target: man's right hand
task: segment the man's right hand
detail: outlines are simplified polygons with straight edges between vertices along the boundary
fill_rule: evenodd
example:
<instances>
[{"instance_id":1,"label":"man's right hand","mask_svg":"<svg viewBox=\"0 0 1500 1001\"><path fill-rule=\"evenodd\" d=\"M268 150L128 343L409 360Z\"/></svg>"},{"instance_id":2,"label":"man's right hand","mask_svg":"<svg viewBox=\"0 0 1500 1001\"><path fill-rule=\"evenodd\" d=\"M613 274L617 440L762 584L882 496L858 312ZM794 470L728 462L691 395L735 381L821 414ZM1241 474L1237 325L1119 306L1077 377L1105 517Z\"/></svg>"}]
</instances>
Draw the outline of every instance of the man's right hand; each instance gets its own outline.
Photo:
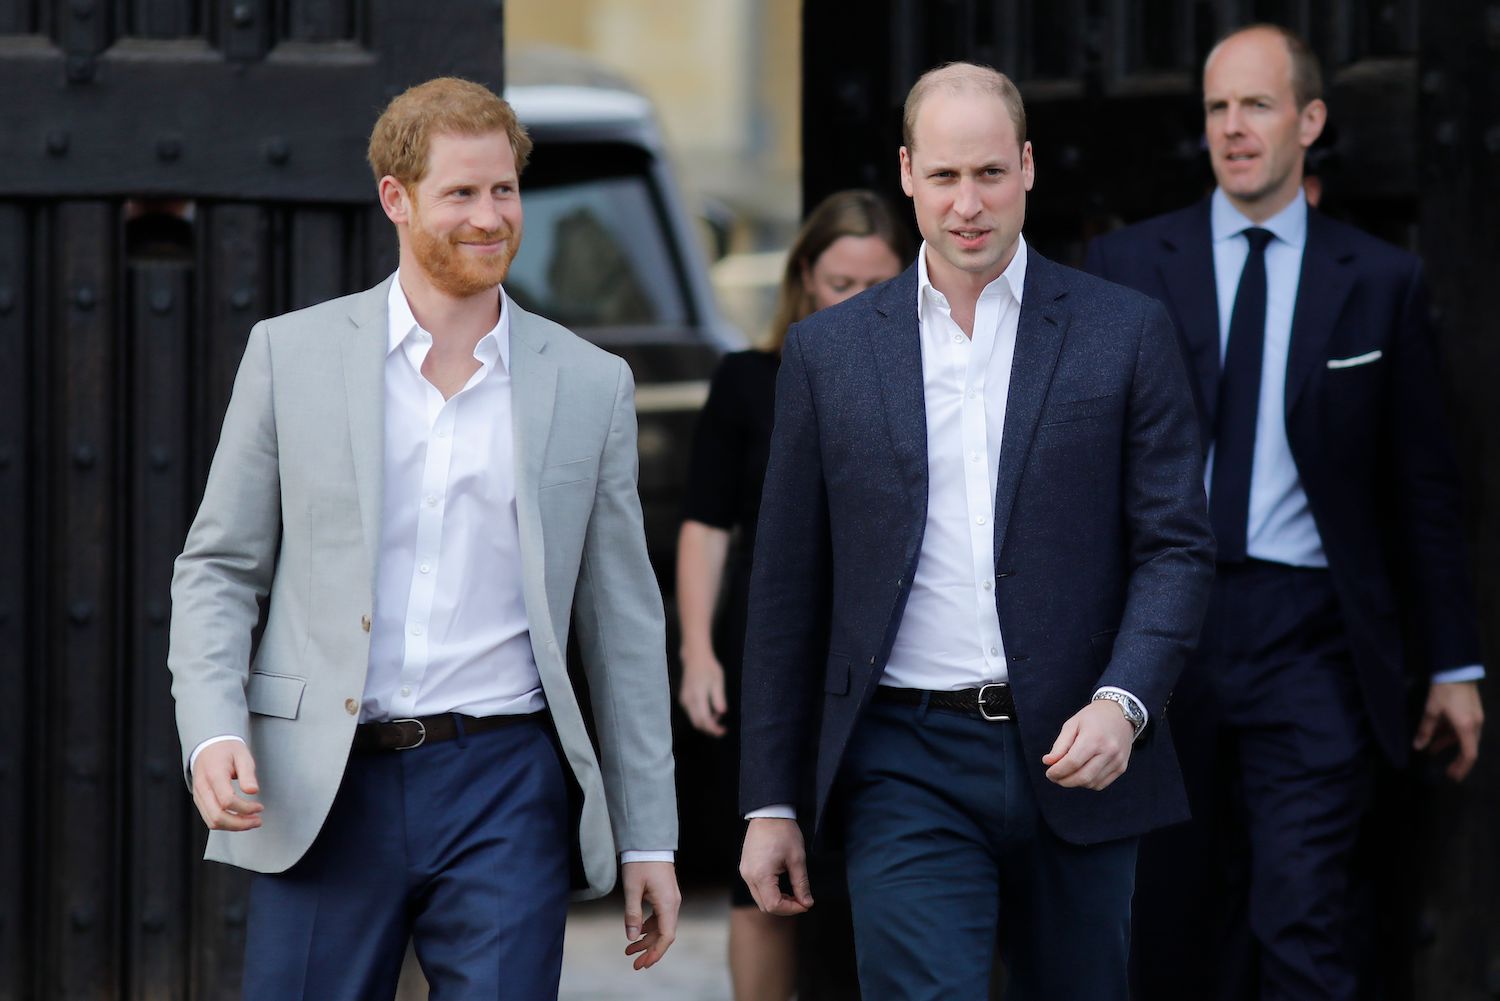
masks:
<instances>
[{"instance_id":1,"label":"man's right hand","mask_svg":"<svg viewBox=\"0 0 1500 1001\"><path fill-rule=\"evenodd\" d=\"M194 801L205 823L210 830L243 831L261 827L262 804L242 797L234 788L235 779L244 793L254 795L259 793L253 757L243 740L233 739L211 744L200 751L193 766L192 783Z\"/></svg>"},{"instance_id":2,"label":"man's right hand","mask_svg":"<svg viewBox=\"0 0 1500 1001\"><path fill-rule=\"evenodd\" d=\"M777 818L755 818L750 821L744 844L740 866L740 873L761 910L767 913L788 916L805 912L814 904L807 872L805 846L797 821ZM779 879L784 872L793 890L793 895L782 893Z\"/></svg>"}]
</instances>

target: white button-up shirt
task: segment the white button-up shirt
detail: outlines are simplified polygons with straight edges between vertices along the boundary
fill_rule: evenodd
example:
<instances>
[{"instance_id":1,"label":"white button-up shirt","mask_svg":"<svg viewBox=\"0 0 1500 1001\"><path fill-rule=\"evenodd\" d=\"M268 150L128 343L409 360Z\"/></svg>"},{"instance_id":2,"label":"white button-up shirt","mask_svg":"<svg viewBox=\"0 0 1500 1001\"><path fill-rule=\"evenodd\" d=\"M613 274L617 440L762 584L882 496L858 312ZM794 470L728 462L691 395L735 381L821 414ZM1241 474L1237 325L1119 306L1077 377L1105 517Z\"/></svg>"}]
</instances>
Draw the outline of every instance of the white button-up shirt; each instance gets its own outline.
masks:
<instances>
[{"instance_id":1,"label":"white button-up shirt","mask_svg":"<svg viewBox=\"0 0 1500 1001\"><path fill-rule=\"evenodd\" d=\"M532 649L521 584L509 360L509 304L502 290L498 324L477 343L473 356L481 365L460 391L448 400L420 372L433 338L416 322L397 275L390 287L388 351L384 370L385 418L383 501L368 671L361 709L362 722L456 712L479 716L537 711L546 705Z\"/></svg>"},{"instance_id":2,"label":"white button-up shirt","mask_svg":"<svg viewBox=\"0 0 1500 1001\"><path fill-rule=\"evenodd\" d=\"M925 243L917 261L918 312L927 435L928 495L926 527L911 590L881 682L896 687L936 690L966 689L1009 678L994 596L994 504L1001 443L1026 270L1027 246L1022 238L1007 269L979 294L971 340L953 319L947 298L928 281Z\"/></svg>"}]
</instances>

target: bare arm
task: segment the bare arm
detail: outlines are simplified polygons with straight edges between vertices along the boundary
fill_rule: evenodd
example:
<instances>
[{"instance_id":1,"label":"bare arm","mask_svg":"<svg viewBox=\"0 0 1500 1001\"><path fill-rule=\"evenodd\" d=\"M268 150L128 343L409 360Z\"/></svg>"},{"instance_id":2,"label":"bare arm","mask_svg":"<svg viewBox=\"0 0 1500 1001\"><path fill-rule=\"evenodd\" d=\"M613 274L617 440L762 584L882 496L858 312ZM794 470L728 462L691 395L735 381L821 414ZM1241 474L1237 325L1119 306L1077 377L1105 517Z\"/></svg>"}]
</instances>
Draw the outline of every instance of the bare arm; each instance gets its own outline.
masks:
<instances>
[{"instance_id":1,"label":"bare arm","mask_svg":"<svg viewBox=\"0 0 1500 1001\"><path fill-rule=\"evenodd\" d=\"M693 520L684 520L679 533L677 564L677 602L682 635L681 656L683 672L677 700L697 729L718 738L726 733L721 720L727 708L723 668L715 654L712 641L712 624L726 562L730 535L728 531Z\"/></svg>"}]
</instances>

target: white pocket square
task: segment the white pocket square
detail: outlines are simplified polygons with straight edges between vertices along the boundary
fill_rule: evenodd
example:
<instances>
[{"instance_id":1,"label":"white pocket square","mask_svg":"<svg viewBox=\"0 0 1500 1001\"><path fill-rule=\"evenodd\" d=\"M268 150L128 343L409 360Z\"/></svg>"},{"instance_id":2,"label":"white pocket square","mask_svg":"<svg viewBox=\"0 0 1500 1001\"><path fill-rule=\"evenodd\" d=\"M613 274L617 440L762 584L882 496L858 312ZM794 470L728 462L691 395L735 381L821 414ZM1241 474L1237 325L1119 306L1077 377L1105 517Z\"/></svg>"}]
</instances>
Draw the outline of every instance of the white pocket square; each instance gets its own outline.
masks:
<instances>
[{"instance_id":1,"label":"white pocket square","mask_svg":"<svg viewBox=\"0 0 1500 1001\"><path fill-rule=\"evenodd\" d=\"M1343 369L1367 364L1377 361L1383 356L1383 352L1378 349L1370 352L1349 358L1328 360L1327 365L1328 369Z\"/></svg>"}]
</instances>

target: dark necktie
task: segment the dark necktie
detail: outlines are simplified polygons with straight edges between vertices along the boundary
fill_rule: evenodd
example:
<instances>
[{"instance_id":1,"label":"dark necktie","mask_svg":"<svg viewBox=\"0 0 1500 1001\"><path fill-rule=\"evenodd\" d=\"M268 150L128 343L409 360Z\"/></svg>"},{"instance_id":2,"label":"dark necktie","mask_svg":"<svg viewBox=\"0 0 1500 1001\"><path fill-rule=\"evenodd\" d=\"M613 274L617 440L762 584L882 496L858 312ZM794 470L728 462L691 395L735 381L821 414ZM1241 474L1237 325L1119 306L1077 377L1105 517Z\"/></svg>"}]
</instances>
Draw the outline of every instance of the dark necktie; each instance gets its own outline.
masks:
<instances>
[{"instance_id":1,"label":"dark necktie","mask_svg":"<svg viewBox=\"0 0 1500 1001\"><path fill-rule=\"evenodd\" d=\"M1264 251L1274 234L1258 227L1243 231L1250 248L1239 282L1230 322L1229 335L1218 388L1214 455L1210 494L1210 514L1220 562L1242 562L1246 557L1248 511L1263 357L1267 291Z\"/></svg>"}]
</instances>

